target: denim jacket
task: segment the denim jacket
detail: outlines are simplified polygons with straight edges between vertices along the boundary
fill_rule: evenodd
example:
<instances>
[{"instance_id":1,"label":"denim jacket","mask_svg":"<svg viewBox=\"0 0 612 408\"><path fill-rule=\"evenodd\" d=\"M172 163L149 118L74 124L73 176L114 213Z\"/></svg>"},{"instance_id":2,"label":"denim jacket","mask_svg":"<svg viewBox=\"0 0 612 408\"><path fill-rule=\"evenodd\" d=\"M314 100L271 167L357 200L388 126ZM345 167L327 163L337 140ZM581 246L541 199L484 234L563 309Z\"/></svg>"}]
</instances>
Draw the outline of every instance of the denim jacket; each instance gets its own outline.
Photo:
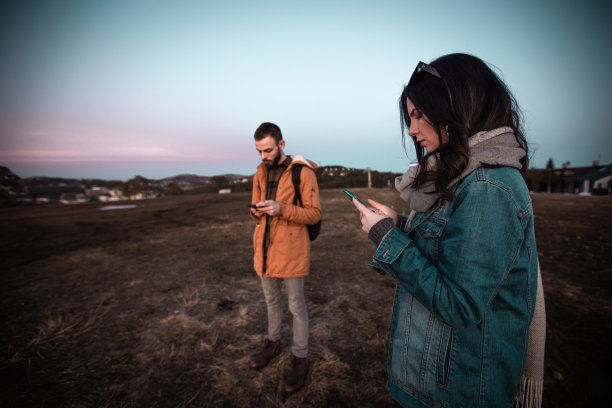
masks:
<instances>
[{"instance_id":1,"label":"denim jacket","mask_svg":"<svg viewBox=\"0 0 612 408\"><path fill-rule=\"evenodd\" d=\"M397 283L390 333L387 387L394 398L405 407L512 407L525 362L529 325L534 312L537 284L537 259L531 199L527 188L518 170L508 167L480 168L473 171L457 185L454 200L437 203L428 212L418 214L408 225L406 217L401 217L401 224L386 234L376 251L371 266L381 273L391 276Z\"/></svg>"}]
</instances>

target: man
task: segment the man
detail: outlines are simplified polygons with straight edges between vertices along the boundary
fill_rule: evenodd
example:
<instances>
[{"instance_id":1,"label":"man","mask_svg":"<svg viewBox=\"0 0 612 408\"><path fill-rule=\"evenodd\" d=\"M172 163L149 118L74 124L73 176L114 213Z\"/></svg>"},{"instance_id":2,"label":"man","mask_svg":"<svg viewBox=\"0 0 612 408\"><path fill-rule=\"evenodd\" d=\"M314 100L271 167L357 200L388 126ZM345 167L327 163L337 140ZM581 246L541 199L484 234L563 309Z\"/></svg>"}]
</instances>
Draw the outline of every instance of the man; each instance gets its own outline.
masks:
<instances>
[{"instance_id":1,"label":"man","mask_svg":"<svg viewBox=\"0 0 612 408\"><path fill-rule=\"evenodd\" d=\"M293 356L290 369L285 377L284 390L289 394L298 390L303 384L308 368L308 314L304 296L304 278L309 274L310 254L310 242L306 225L318 222L321 216L319 193L316 177L314 172L315 164L301 156L286 156L283 152L285 145L280 128L275 124L265 122L258 127L254 135L256 148L262 160L253 179L252 203L251 216L257 222L254 233L254 267L261 280L267 310L268 322L267 340L264 349L252 358L251 367L257 369L264 367L279 353L280 347L282 312L281 314L281 284L284 283L287 294L289 309L293 316L293 340L291 351ZM295 189L292 179L292 168L296 165L302 165L300 172L300 190L302 205L294 204Z\"/></svg>"}]
</instances>

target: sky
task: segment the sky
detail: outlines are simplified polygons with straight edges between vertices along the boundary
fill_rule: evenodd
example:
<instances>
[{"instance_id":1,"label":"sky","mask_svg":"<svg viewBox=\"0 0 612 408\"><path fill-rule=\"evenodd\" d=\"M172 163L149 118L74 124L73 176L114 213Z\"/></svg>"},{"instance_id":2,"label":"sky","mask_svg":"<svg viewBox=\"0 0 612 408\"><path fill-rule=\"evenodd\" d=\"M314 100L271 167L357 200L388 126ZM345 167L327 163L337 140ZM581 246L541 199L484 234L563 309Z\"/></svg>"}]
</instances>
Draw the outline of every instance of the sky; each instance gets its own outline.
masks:
<instances>
[{"instance_id":1,"label":"sky","mask_svg":"<svg viewBox=\"0 0 612 408\"><path fill-rule=\"evenodd\" d=\"M533 167L544 167L550 157L557 168L567 161L573 167L612 162L612 74L612 5L606 1L529 0L403 1L257 1L34 0L2 2L0 17L0 163L22 178L38 176L127 180L137 175L157 179L188 173L209 176L231 173L253 175L259 162L252 135L261 122L275 122L283 132L286 154L302 154L319 165L337 165L403 173L416 156L411 144L403 150L397 100L419 60L428 62L447 53L462 52L475 55L491 65L509 87L521 107Z\"/></svg>"}]
</instances>

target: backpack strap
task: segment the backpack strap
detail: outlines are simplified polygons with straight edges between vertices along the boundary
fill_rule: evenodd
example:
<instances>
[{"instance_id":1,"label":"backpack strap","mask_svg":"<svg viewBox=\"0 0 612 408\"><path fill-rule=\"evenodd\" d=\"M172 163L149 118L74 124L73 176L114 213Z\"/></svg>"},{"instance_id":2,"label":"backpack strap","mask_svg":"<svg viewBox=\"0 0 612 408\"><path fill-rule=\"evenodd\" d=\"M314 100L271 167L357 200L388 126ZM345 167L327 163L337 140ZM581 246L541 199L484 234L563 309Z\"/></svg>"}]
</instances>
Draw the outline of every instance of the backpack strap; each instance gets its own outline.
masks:
<instances>
[{"instance_id":1,"label":"backpack strap","mask_svg":"<svg viewBox=\"0 0 612 408\"><path fill-rule=\"evenodd\" d=\"M292 167L292 180L294 187L295 194L294 195L294 205L298 204L303 207L300 190L300 177L302 168L305 165L299 165L297 164ZM319 235L321 226L321 219L317 223L313 224L307 224L306 227L310 241L313 241Z\"/></svg>"},{"instance_id":2,"label":"backpack strap","mask_svg":"<svg viewBox=\"0 0 612 408\"><path fill-rule=\"evenodd\" d=\"M296 164L292 167L292 180L294 187L295 194L294 195L294 203L292 204L296 205L299 203L300 206L303 206L301 198L300 187L301 179L300 181L301 170L304 165Z\"/></svg>"}]
</instances>

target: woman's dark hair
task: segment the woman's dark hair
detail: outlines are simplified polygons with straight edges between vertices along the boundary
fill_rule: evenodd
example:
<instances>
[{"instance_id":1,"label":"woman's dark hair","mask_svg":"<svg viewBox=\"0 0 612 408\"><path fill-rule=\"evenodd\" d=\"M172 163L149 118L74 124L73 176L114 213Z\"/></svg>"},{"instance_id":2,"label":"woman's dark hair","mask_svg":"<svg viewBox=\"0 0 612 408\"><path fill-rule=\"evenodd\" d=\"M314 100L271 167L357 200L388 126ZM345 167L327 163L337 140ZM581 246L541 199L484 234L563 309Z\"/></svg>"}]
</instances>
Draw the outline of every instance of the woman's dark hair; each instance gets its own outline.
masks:
<instances>
[{"instance_id":1,"label":"woman's dark hair","mask_svg":"<svg viewBox=\"0 0 612 408\"><path fill-rule=\"evenodd\" d=\"M418 161L421 169L413 182L413 187L417 188L429 181L434 181L436 191L442 194L443 199L452 199L453 194L447 185L467 167L469 150L468 138L478 132L507 126L512 128L517 141L526 153L521 161L523 173L528 167L528 147L522 130L520 110L512 94L498 76L479 58L465 54L449 54L436 59L429 65L437 70L439 77L424 70L416 71L408 85L404 88L399 101L401 118L402 142L406 150L406 134L409 130L411 120L406 104L407 99L411 100L415 107L427 117L438 135L440 146L436 152L437 164L434 169L426 169L425 163L430 155L413 139ZM447 128L449 142L443 143L441 130Z\"/></svg>"},{"instance_id":2,"label":"woman's dark hair","mask_svg":"<svg viewBox=\"0 0 612 408\"><path fill-rule=\"evenodd\" d=\"M268 136L272 136L275 140L277 144L283 139L282 134L280 128L276 124L268 122L264 122L257 128L254 134L254 138L258 141Z\"/></svg>"}]
</instances>

